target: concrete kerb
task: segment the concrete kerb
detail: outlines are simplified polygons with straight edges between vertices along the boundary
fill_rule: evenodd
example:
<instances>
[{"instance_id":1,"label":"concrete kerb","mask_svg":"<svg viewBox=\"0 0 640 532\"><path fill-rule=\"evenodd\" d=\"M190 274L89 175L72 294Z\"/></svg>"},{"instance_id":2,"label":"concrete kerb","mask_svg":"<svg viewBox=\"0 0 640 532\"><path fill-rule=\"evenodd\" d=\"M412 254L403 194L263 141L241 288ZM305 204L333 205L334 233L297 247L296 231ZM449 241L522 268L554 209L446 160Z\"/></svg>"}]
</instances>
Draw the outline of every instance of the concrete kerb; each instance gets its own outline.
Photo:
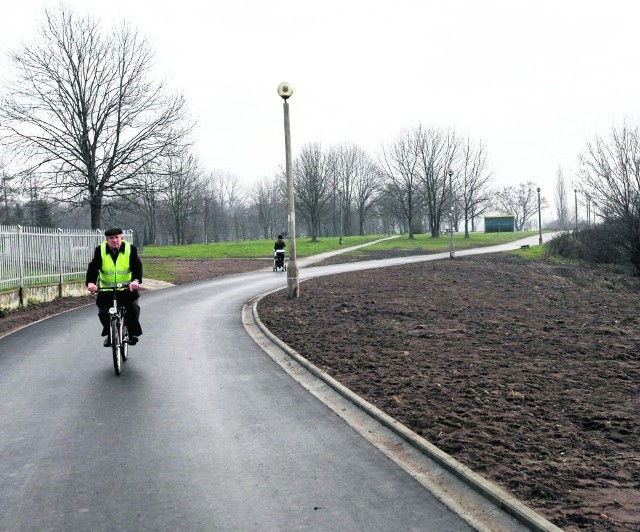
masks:
<instances>
[{"instance_id":1,"label":"concrete kerb","mask_svg":"<svg viewBox=\"0 0 640 532\"><path fill-rule=\"evenodd\" d=\"M257 305L262 298L283 288L255 297L246 303L243 309L243 323L248 333L264 351L296 379L296 376L273 353L274 349L270 349L269 342L276 349L281 350L288 357L367 415L400 438L443 469L454 476L481 496L509 515L528 530L539 531L560 531L562 530L498 486L474 472L432 444L348 389L302 356L277 337L261 322L257 310ZM472 518L472 525L479 529L484 529ZM490 526L486 530L497 530ZM344 417L340 412L336 412L339 416ZM447 505L450 501L443 500Z\"/></svg>"}]
</instances>

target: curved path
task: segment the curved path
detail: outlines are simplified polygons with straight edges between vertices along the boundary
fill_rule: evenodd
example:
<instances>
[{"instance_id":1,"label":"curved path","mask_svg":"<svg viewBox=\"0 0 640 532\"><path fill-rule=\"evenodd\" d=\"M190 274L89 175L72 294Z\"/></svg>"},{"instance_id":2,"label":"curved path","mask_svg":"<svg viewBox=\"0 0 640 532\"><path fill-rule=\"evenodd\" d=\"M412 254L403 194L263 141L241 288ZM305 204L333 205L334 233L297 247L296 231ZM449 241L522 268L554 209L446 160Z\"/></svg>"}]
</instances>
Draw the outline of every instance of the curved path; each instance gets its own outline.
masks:
<instances>
[{"instance_id":1,"label":"curved path","mask_svg":"<svg viewBox=\"0 0 640 532\"><path fill-rule=\"evenodd\" d=\"M242 305L256 295L286 285L285 275L265 271L192 284L146 293L141 301L144 336L132 349L122 377L114 376L109 350L102 348L96 311L93 306L55 316L0 339L0 530L275 530L414 530L461 531L476 528L493 529L449 503L443 494L436 496L352 428L281 369L246 332L241 321ZM365 262L347 265L301 269L301 278L373 266ZM483 511L495 515L501 529L519 529L493 507ZM376 262L375 266L420 260L411 257Z\"/></svg>"}]
</instances>

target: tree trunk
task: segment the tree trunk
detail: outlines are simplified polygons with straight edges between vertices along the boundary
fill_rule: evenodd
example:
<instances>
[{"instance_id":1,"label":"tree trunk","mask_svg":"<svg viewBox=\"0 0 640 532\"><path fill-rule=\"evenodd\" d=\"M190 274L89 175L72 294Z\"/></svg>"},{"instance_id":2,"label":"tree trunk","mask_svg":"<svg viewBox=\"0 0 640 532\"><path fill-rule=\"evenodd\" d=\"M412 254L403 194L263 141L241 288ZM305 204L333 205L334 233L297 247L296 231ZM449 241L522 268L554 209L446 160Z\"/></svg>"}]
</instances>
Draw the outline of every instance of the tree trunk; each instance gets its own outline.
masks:
<instances>
[{"instance_id":1,"label":"tree trunk","mask_svg":"<svg viewBox=\"0 0 640 532\"><path fill-rule=\"evenodd\" d=\"M91 230L96 230L101 228L101 215L102 201L102 197L96 194L90 197Z\"/></svg>"},{"instance_id":2,"label":"tree trunk","mask_svg":"<svg viewBox=\"0 0 640 532\"><path fill-rule=\"evenodd\" d=\"M469 213L467 209L465 209L464 216L464 220L465 234L464 238L466 239L470 238L469 231Z\"/></svg>"},{"instance_id":3,"label":"tree trunk","mask_svg":"<svg viewBox=\"0 0 640 532\"><path fill-rule=\"evenodd\" d=\"M407 217L408 225L408 239L414 239L413 221L413 217L414 216L410 215Z\"/></svg>"},{"instance_id":4,"label":"tree trunk","mask_svg":"<svg viewBox=\"0 0 640 532\"><path fill-rule=\"evenodd\" d=\"M311 219L310 227L311 231L311 241L313 242L317 242L318 233L319 221L318 221L316 216L312 214Z\"/></svg>"},{"instance_id":5,"label":"tree trunk","mask_svg":"<svg viewBox=\"0 0 640 532\"><path fill-rule=\"evenodd\" d=\"M361 237L365 234L364 230L365 220L365 214L364 210L361 205L358 208L358 233Z\"/></svg>"},{"instance_id":6,"label":"tree trunk","mask_svg":"<svg viewBox=\"0 0 640 532\"><path fill-rule=\"evenodd\" d=\"M343 213L344 219L343 232L344 236L351 236L351 212L350 205L348 205L344 210L344 215Z\"/></svg>"}]
</instances>

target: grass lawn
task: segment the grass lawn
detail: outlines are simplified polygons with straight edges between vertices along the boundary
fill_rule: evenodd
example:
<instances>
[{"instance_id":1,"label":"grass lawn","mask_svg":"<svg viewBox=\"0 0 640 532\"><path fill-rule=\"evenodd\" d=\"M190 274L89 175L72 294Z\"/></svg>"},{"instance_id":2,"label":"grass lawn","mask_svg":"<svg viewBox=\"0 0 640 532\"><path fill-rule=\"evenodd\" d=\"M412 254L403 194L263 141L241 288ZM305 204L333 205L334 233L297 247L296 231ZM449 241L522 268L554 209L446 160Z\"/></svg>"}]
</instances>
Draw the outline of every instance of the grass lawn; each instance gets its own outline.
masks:
<instances>
[{"instance_id":1,"label":"grass lawn","mask_svg":"<svg viewBox=\"0 0 640 532\"><path fill-rule=\"evenodd\" d=\"M165 246L145 246L141 252L142 258L164 258L197 259L246 258L271 258L273 251L273 240L247 240L202 244L173 245ZM319 238L315 243L307 238L296 238L296 256L301 257L310 256L340 248L338 236L328 238ZM380 235L359 236L345 237L343 246L353 246L373 241L385 237Z\"/></svg>"},{"instance_id":2,"label":"grass lawn","mask_svg":"<svg viewBox=\"0 0 640 532\"><path fill-rule=\"evenodd\" d=\"M367 247L366 251L379 250L405 250L415 252L435 253L448 251L450 246L450 238L449 234L444 234L434 239L430 234L415 235L413 239L409 239L406 235L400 235L398 238L382 241ZM456 250L484 247L502 244L517 240L538 234L538 231L522 231L524 232L504 233L470 233L469 238L465 238L463 233L454 233L454 246ZM353 253L358 253L357 249Z\"/></svg>"},{"instance_id":3,"label":"grass lawn","mask_svg":"<svg viewBox=\"0 0 640 532\"><path fill-rule=\"evenodd\" d=\"M141 252L142 258L205 259L240 258L271 258L273 242L264 240L251 240L215 243L161 246L144 246ZM373 244L366 249L373 250L398 249L417 251L424 251L429 253L449 250L449 234L434 238L427 234L420 234L409 240L406 234ZM314 242L308 238L296 238L296 255L300 258L375 241L389 237L385 235L366 235L364 236L347 236L343 238L343 245L340 246L338 237L323 237ZM456 250L495 245L516 240L537 234L536 230L512 233L471 233L467 240L462 233L454 234L454 243Z\"/></svg>"}]
</instances>

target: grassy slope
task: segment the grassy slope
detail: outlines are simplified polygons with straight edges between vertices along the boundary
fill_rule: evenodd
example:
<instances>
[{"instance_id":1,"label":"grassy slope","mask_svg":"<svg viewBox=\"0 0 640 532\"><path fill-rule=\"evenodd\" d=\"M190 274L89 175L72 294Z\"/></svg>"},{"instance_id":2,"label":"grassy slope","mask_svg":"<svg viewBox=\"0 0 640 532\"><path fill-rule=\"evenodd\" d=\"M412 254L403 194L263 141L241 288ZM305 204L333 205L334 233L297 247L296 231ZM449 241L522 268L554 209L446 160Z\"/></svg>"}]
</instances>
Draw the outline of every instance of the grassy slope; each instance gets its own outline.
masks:
<instances>
[{"instance_id":1,"label":"grassy slope","mask_svg":"<svg viewBox=\"0 0 640 532\"><path fill-rule=\"evenodd\" d=\"M271 258L273 242L262 240L253 240L202 244L179 245L165 246L145 246L142 252L142 258L209 259L234 258ZM337 237L321 238L314 242L306 238L297 238L296 243L296 255L301 258L335 250L344 247L350 247L386 238L384 235L368 235L364 236L350 236L344 237L344 244L341 246ZM405 234L399 237L379 242L368 248L376 250L391 249L399 249L416 251L435 252L448 250L450 242L448 234L434 239L429 235L418 235L410 241ZM493 234L474 233L466 240L463 234L454 234L454 242L456 249L462 249L500 244L537 234L534 230L526 232Z\"/></svg>"}]
</instances>

